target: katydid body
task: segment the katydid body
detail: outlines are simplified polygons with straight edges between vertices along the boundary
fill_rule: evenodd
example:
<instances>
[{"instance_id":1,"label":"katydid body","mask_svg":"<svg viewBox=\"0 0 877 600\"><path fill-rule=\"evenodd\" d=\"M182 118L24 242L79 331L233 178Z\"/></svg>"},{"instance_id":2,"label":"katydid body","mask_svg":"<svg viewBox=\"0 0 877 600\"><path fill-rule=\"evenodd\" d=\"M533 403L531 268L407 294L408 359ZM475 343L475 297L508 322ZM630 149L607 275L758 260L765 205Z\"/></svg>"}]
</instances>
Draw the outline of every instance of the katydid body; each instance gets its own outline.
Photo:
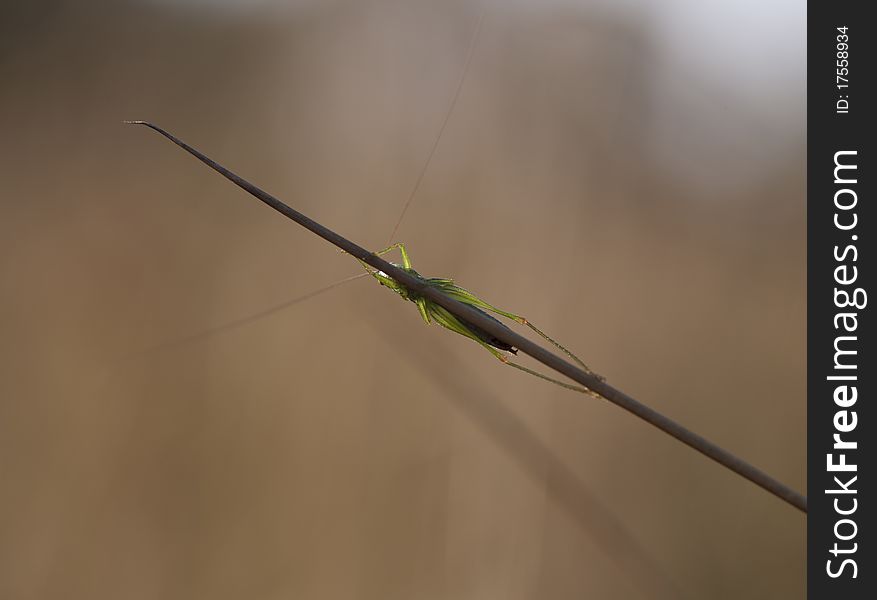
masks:
<instances>
[{"instance_id":1,"label":"katydid body","mask_svg":"<svg viewBox=\"0 0 877 600\"><path fill-rule=\"evenodd\" d=\"M807 510L806 498L707 440L615 389L603 384L606 398L586 386L594 385L593 378L604 380L586 366L579 358L533 325L524 317L505 311L487 303L449 279L423 277L413 269L405 247L398 243L373 254L381 255L398 248L402 258L402 265L393 265L399 272L384 261L374 261L367 251L303 215L246 181L160 128L144 121L130 121L129 123L148 126L170 140L266 204L337 246L353 253L367 271L359 277L370 275L405 299L414 302L426 324L435 322L445 328L475 341L503 363L559 386L610 401L674 437L803 511ZM504 317L527 326L579 365L590 377L580 373L571 373L567 364L517 335L509 336L510 341L518 343L529 354L555 370L565 374L582 385L576 386L558 380L513 362L506 353L517 354L517 348L495 337L510 330L487 312ZM482 12L458 86L428 157L393 229L392 240L423 179L462 88L483 18ZM434 298L440 297L422 286L431 286L445 295L467 305L478 314L467 314L482 324L478 326L458 316L421 294L425 291ZM337 287L342 282L337 282L251 317L189 337L183 343L234 327ZM380 270L370 267L366 260L376 263L376 267L389 270L422 292L417 293ZM483 328L494 329L493 335Z\"/></svg>"},{"instance_id":2,"label":"katydid body","mask_svg":"<svg viewBox=\"0 0 877 600\"><path fill-rule=\"evenodd\" d=\"M415 292L386 274L369 266L361 258L357 258L367 272L382 284L416 305L424 321L428 324L434 322L445 328L475 341L503 363L565 388L601 397L590 389L565 383L513 362L505 353L516 355L518 349L471 322L455 315L442 306ZM396 249L401 253L402 264L393 264L419 281L436 289L451 298L467 305L506 331L511 330L487 312L496 314L527 326L582 367L586 372L603 380L586 366L578 357L534 326L524 317L502 310L482 300L471 292L457 285L451 279L423 277L412 268L410 259L403 244L397 243L373 254L382 255ZM128 121L132 124L144 125L156 131L273 208L301 224L308 219L238 176L162 129L150 123L142 121ZM393 229L392 237L398 229L407 209L415 197L431 159L437 148L461 91L484 16L482 11L472 40L460 80L428 157ZM282 305L288 306L333 288L340 284L337 282L321 289ZM205 332L209 334L227 329L227 325ZM249 322L252 318L243 318L230 325ZM259 314L269 314L280 307L275 307ZM197 334L193 339L203 337Z\"/></svg>"},{"instance_id":3,"label":"katydid body","mask_svg":"<svg viewBox=\"0 0 877 600\"><path fill-rule=\"evenodd\" d=\"M483 328L453 314L435 301L417 293L385 273L372 267L362 259L369 253L358 246L357 259L369 274L407 300L416 304L422 317L427 324L435 322L447 329L476 341L496 358L505 364L565 388L603 398L589 388L568 384L513 362L502 351L517 354L517 349L498 339ZM402 264L392 264L420 282L435 288L450 298L467 305L506 330L506 326L486 312L492 312L527 326L570 358L589 374L603 380L575 355L543 332L523 317L498 308L484 301L471 292L455 284L452 279L423 277L412 268L410 259L404 245L398 243L372 254L379 256L398 248L402 258ZM156 131L274 209L332 242L341 247L357 247L353 243L343 239L237 175L161 128L145 121L127 121L131 124L146 126ZM338 284L334 284L323 289L330 289Z\"/></svg>"},{"instance_id":4,"label":"katydid body","mask_svg":"<svg viewBox=\"0 0 877 600\"><path fill-rule=\"evenodd\" d=\"M361 260L358 260L364 269L380 283L416 305L423 320L428 324L434 322L443 327L477 342L503 363L565 388L601 397L587 388L576 386L554 379L513 362L503 352L517 355L517 349L513 347L473 324L452 314L443 307L416 293L381 271L376 270ZM407 251L403 243L397 243L373 254L382 255L398 248L402 260L401 264L391 263L427 285L435 287L448 296L468 305L486 317L495 321L501 326L506 327L499 320L489 315L486 311L505 317L530 328L581 366L585 371L603 380L588 367L575 355L529 322L526 318L500 309L484 301L468 290L456 285L452 279L423 277L413 268Z\"/></svg>"}]
</instances>

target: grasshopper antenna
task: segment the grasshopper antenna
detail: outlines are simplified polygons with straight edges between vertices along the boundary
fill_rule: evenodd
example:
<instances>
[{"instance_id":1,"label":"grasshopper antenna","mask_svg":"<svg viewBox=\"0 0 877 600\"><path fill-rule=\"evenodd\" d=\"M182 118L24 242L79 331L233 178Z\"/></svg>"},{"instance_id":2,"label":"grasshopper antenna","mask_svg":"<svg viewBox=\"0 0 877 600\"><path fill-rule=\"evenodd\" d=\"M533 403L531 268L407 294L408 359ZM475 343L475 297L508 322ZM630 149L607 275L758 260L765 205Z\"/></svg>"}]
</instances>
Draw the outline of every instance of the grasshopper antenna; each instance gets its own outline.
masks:
<instances>
[{"instance_id":1,"label":"grasshopper antenna","mask_svg":"<svg viewBox=\"0 0 877 600\"><path fill-rule=\"evenodd\" d=\"M164 342L133 352L122 357L122 361L148 356L156 353L185 347L244 326L282 311L349 282L368 276L368 273L358 273L358 274L342 279L308 293L274 305L258 312L217 326L204 329L187 335L183 337Z\"/></svg>"},{"instance_id":2,"label":"grasshopper antenna","mask_svg":"<svg viewBox=\"0 0 877 600\"><path fill-rule=\"evenodd\" d=\"M598 394L603 398L638 417L801 511L807 513L807 501L806 497L735 455L600 379L510 329L485 313L446 294L426 281L385 260L318 222L306 216L260 188L224 167L160 127L144 121L135 121L131 124L148 126L262 202L311 232L377 270L381 271L404 287L444 308L449 314L474 326L507 346L515 348L553 370L567 377Z\"/></svg>"},{"instance_id":3,"label":"grasshopper antenna","mask_svg":"<svg viewBox=\"0 0 877 600\"><path fill-rule=\"evenodd\" d=\"M159 344L136 353L137 356L148 355L158 351L181 347L212 337L253 322L322 294L350 281L363 277L368 274L361 273L328 285L309 293L262 310L252 315L240 318L223 325L203 330L179 339ZM458 101L465 83L480 34L486 11L486 5L481 10L467 52L460 77L451 100L448 106L432 146L411 190L395 223L388 244L392 242L409 208L417 194L435 154ZM146 126L164 135L161 129L149 122L142 120L122 120L124 124ZM170 136L172 142L186 150L185 145Z\"/></svg>"},{"instance_id":4,"label":"grasshopper antenna","mask_svg":"<svg viewBox=\"0 0 877 600\"><path fill-rule=\"evenodd\" d=\"M412 189L392 230L387 244L392 244L396 234L405 216L421 185L430 164L439 146L445 130L463 89L480 34L486 11L486 7L482 7L467 53L460 78L442 121L437 135Z\"/></svg>"}]
</instances>

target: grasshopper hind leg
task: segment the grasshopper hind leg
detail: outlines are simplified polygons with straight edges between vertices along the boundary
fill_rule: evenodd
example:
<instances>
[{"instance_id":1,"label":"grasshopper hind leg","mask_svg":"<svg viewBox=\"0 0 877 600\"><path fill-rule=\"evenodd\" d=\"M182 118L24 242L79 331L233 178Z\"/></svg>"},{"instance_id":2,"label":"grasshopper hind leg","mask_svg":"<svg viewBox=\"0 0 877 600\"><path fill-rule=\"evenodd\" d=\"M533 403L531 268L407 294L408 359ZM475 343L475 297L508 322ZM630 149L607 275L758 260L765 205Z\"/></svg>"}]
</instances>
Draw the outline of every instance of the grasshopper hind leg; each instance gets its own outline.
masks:
<instances>
[{"instance_id":1,"label":"grasshopper hind leg","mask_svg":"<svg viewBox=\"0 0 877 600\"><path fill-rule=\"evenodd\" d=\"M569 390L575 391L586 394L598 399L605 400L602 396L596 392L588 388L574 385L555 379L524 366L514 362L507 356L486 342L471 335L469 337L480 344L502 363L509 366ZM582 362L577 360L580 364Z\"/></svg>"},{"instance_id":2,"label":"grasshopper hind leg","mask_svg":"<svg viewBox=\"0 0 877 600\"><path fill-rule=\"evenodd\" d=\"M587 373L597 378L601 381L606 381L605 377L596 373L592 370L578 357L566 348L539 329L524 317L513 318L518 322L527 326L547 341L563 352L566 355L571 358Z\"/></svg>"},{"instance_id":3,"label":"grasshopper hind leg","mask_svg":"<svg viewBox=\"0 0 877 600\"><path fill-rule=\"evenodd\" d=\"M587 373L597 378L601 381L605 381L605 377L598 374L593 371L578 357L565 347L538 328L524 317L501 309L486 302L468 291L455 285L442 287L443 291L452 297L474 307L491 312L507 318L528 327L552 345L574 361Z\"/></svg>"},{"instance_id":4,"label":"grasshopper hind leg","mask_svg":"<svg viewBox=\"0 0 877 600\"><path fill-rule=\"evenodd\" d=\"M520 324L525 325L574 361L587 373L597 378L601 381L605 381L605 377L596 373L591 369L577 356L565 347L542 331L534 325L526 318L497 308L482 301L483 303L476 305L510 319ZM526 371L526 368L518 367Z\"/></svg>"},{"instance_id":5,"label":"grasshopper hind leg","mask_svg":"<svg viewBox=\"0 0 877 600\"><path fill-rule=\"evenodd\" d=\"M570 384L554 379L536 371L523 366L510 360L506 357L502 357L500 360L507 365L544 380L555 384L564 388L586 394L598 399L604 400L605 398L596 392L588 388Z\"/></svg>"}]
</instances>

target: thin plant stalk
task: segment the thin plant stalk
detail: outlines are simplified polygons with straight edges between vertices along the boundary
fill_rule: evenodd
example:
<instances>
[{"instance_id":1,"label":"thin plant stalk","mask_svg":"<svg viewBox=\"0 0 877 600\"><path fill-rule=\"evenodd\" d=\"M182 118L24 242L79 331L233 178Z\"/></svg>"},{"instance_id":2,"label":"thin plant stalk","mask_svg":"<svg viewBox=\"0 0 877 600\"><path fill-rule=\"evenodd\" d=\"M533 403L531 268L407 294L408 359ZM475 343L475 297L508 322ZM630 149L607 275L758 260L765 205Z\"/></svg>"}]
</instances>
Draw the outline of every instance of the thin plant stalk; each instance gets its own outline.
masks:
<instances>
[{"instance_id":1,"label":"thin plant stalk","mask_svg":"<svg viewBox=\"0 0 877 600\"><path fill-rule=\"evenodd\" d=\"M416 293L443 307L456 317L468 322L524 353L551 369L569 378L654 426L739 475L749 480L802 512L807 512L807 501L806 497L735 455L610 385L596 376L571 363L515 332L470 306L453 299L417 278L287 205L275 197L232 172L160 127L145 121L126 121L126 123L145 126L157 132L264 203L310 231ZM392 371L385 374L386 378L392 380L396 375Z\"/></svg>"}]
</instances>

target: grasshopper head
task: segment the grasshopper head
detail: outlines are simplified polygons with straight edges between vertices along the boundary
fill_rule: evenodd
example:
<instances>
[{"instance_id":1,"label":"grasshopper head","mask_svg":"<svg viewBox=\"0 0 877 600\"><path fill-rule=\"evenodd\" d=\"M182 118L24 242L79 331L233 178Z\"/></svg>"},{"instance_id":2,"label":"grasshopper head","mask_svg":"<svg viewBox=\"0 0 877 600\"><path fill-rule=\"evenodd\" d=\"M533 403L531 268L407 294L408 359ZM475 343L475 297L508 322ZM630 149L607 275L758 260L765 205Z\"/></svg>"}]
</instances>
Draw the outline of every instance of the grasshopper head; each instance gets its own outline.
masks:
<instances>
[{"instance_id":1,"label":"grasshopper head","mask_svg":"<svg viewBox=\"0 0 877 600\"><path fill-rule=\"evenodd\" d=\"M372 276L382 285L389 288L398 294L404 299L414 301L414 299L408 288L398 282L381 270L371 271ZM410 268L406 268L399 264L391 263L394 266L405 271L415 277L420 278L422 277L414 270Z\"/></svg>"}]
</instances>

